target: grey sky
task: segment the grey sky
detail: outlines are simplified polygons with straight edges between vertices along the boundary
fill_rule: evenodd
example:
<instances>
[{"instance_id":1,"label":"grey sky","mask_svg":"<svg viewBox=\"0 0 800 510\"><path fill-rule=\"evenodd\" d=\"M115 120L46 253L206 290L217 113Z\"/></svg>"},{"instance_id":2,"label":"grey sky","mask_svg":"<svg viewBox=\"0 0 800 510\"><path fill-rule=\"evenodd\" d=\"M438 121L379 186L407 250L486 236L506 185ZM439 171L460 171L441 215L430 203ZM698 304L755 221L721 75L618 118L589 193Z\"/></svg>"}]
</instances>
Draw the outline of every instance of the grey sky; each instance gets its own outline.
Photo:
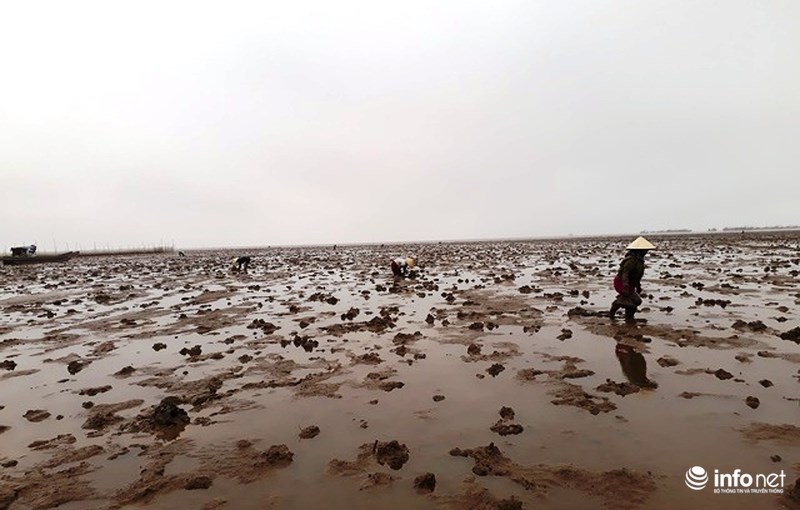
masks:
<instances>
[{"instance_id":1,"label":"grey sky","mask_svg":"<svg viewBox=\"0 0 800 510\"><path fill-rule=\"evenodd\" d=\"M229 246L537 236L634 232L644 229L693 228L800 223L800 2L762 0L457 2L385 2L5 2L0 9L0 246L37 242L43 247L133 246L174 241L177 247Z\"/></svg>"}]
</instances>

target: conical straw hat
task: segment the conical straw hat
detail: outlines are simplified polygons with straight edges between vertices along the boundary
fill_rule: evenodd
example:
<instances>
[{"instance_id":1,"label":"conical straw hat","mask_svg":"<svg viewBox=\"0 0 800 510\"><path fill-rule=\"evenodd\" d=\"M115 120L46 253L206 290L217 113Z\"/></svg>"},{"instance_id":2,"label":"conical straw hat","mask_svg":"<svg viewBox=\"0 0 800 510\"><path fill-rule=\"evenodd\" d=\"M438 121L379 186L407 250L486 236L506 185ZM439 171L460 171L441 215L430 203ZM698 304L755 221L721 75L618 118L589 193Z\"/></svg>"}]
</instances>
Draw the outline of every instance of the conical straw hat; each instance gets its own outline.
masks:
<instances>
[{"instance_id":1,"label":"conical straw hat","mask_svg":"<svg viewBox=\"0 0 800 510\"><path fill-rule=\"evenodd\" d=\"M406 260L406 262L407 266L411 268L415 267L416 263L415 259L408 257Z\"/></svg>"},{"instance_id":2,"label":"conical straw hat","mask_svg":"<svg viewBox=\"0 0 800 510\"><path fill-rule=\"evenodd\" d=\"M629 250L650 250L655 249L655 246L643 237L640 236L626 247Z\"/></svg>"}]
</instances>

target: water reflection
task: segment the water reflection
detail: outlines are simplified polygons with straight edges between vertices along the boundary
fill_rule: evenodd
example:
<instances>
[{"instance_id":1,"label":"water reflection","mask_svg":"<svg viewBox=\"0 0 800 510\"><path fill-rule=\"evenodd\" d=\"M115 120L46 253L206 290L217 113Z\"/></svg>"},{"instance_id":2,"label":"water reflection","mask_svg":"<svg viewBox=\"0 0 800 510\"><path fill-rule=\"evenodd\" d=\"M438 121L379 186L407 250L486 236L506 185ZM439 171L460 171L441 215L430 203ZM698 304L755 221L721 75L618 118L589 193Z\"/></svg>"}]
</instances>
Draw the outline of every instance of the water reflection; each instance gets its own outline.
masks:
<instances>
[{"instance_id":1,"label":"water reflection","mask_svg":"<svg viewBox=\"0 0 800 510\"><path fill-rule=\"evenodd\" d=\"M619 361L623 373L630 383L642 388L647 388L654 389L658 387L658 384L647 377L647 371L646 362L644 356L632 347L621 343L617 343L615 349L616 356Z\"/></svg>"}]
</instances>

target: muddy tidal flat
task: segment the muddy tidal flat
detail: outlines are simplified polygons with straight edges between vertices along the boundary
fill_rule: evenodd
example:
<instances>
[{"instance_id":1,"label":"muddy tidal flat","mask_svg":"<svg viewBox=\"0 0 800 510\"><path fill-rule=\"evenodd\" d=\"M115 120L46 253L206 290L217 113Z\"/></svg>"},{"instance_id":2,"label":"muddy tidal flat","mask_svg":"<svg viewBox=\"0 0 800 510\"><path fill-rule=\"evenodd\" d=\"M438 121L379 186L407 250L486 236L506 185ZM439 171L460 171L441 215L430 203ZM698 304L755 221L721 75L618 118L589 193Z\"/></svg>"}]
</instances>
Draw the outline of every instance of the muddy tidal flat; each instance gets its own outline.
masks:
<instances>
[{"instance_id":1,"label":"muddy tidal flat","mask_svg":"<svg viewBox=\"0 0 800 510\"><path fill-rule=\"evenodd\" d=\"M64 264L0 267L0 510L71 509L521 509L800 509L800 332L800 232L755 233L651 237L659 249L648 256L643 285L644 302L632 325L605 316L615 294L610 284L630 239L589 239L187 252L185 257L174 254L77 258ZM701 466L708 472L785 473L784 493L714 494L713 478L702 491L686 487L687 469ZM395 279L387 267L392 257L417 256L420 266L415 278ZM231 271L231 257L245 254L254 257L247 273Z\"/></svg>"}]
</instances>

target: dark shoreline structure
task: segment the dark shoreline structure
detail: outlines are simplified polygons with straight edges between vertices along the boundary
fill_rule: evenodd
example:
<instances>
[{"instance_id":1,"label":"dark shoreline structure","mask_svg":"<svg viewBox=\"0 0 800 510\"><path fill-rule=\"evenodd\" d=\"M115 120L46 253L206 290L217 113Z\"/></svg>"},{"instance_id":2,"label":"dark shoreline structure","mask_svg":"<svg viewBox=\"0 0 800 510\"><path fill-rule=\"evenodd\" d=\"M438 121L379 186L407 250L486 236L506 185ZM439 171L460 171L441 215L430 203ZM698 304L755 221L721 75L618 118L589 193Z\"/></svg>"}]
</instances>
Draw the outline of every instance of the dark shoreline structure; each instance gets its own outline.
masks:
<instances>
[{"instance_id":1,"label":"dark shoreline structure","mask_svg":"<svg viewBox=\"0 0 800 510\"><path fill-rule=\"evenodd\" d=\"M18 255L4 256L0 257L0 265L6 266L27 265L66 262L75 258L99 257L108 256L129 256L148 255L169 254L174 253L173 247L157 247L159 248L132 250L119 250L97 251L84 252L76 251L71 251L63 253L51 253L28 255Z\"/></svg>"},{"instance_id":2,"label":"dark shoreline structure","mask_svg":"<svg viewBox=\"0 0 800 510\"><path fill-rule=\"evenodd\" d=\"M714 228L708 229L705 233L714 233L719 232L728 233L762 231L773 231L777 232L786 231L793 231L800 230L800 225L795 225L791 226L776 226L754 227L749 226L735 227L725 227L720 229ZM682 234L703 233L702 231L695 231L691 229L668 229L664 230L643 230L638 233L643 235L650 234Z\"/></svg>"},{"instance_id":3,"label":"dark shoreline structure","mask_svg":"<svg viewBox=\"0 0 800 510\"><path fill-rule=\"evenodd\" d=\"M669 229L667 230L656 230L652 231L644 230L639 233L644 234L642 235L649 234L680 234L690 233L694 232L690 229Z\"/></svg>"},{"instance_id":4,"label":"dark shoreline structure","mask_svg":"<svg viewBox=\"0 0 800 510\"><path fill-rule=\"evenodd\" d=\"M0 259L0 263L5 266L20 265L27 265L49 263L65 262L76 256L79 256L79 252L65 252L67 253L55 254L51 254L28 256L5 256Z\"/></svg>"},{"instance_id":5,"label":"dark shoreline structure","mask_svg":"<svg viewBox=\"0 0 800 510\"><path fill-rule=\"evenodd\" d=\"M744 226L740 227L725 227L721 230L725 232L734 231L745 231L749 232L754 231L785 231L800 230L800 226L796 225L794 226L779 226L757 227Z\"/></svg>"},{"instance_id":6,"label":"dark shoreline structure","mask_svg":"<svg viewBox=\"0 0 800 510\"><path fill-rule=\"evenodd\" d=\"M166 254L170 254L175 252L174 247L155 247L157 248L143 249L115 250L81 251L77 252L79 257L91 257L114 256L128 256L143 255Z\"/></svg>"}]
</instances>

